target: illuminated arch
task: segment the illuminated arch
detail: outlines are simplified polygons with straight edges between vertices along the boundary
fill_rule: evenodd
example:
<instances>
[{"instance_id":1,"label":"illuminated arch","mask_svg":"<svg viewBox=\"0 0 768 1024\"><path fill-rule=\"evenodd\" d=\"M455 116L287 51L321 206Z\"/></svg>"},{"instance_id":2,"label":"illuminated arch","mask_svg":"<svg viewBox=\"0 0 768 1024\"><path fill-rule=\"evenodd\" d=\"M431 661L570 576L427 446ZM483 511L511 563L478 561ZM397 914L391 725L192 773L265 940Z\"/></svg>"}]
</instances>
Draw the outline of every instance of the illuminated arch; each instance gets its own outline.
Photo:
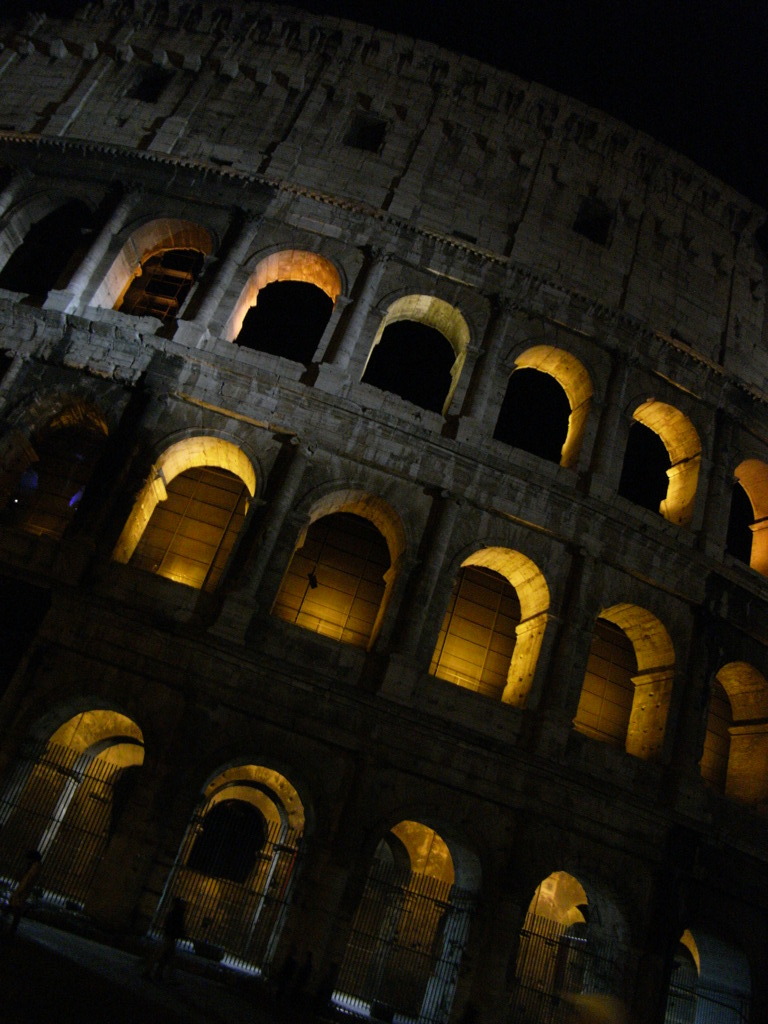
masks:
<instances>
[{"instance_id":1,"label":"illuminated arch","mask_svg":"<svg viewBox=\"0 0 768 1024\"><path fill-rule=\"evenodd\" d=\"M59 725L37 753L21 757L16 764L0 801L0 872L7 873L25 850L36 849L42 854L42 883L47 891L82 907L86 902L108 841L117 825L138 770L144 761L143 732L132 719L114 710L92 709L77 714Z\"/></svg>"},{"instance_id":2,"label":"illuminated arch","mask_svg":"<svg viewBox=\"0 0 768 1024\"><path fill-rule=\"evenodd\" d=\"M716 675L716 680L723 689L729 707L723 710L727 716L725 720L718 712L715 693L711 696L704 751L700 764L703 777L715 785L723 787L727 797L746 804L762 803L768 799L768 681L757 669L745 662L731 662L722 667Z\"/></svg>"},{"instance_id":3,"label":"illuminated arch","mask_svg":"<svg viewBox=\"0 0 768 1024\"><path fill-rule=\"evenodd\" d=\"M664 1024L676 1024L680 1021L716 1020L726 1022L746 1022L749 1018L751 995L751 974L746 956L742 951L706 932L686 929L680 938L672 976L669 985Z\"/></svg>"},{"instance_id":4,"label":"illuminated arch","mask_svg":"<svg viewBox=\"0 0 768 1024\"><path fill-rule=\"evenodd\" d=\"M659 512L668 521L682 525L689 525L693 516L701 457L701 444L697 431L687 416L671 405L649 398L635 410L632 418L654 432L662 441L672 464L666 473L669 479L666 496L660 503Z\"/></svg>"},{"instance_id":5,"label":"illuminated arch","mask_svg":"<svg viewBox=\"0 0 768 1024\"><path fill-rule=\"evenodd\" d=\"M455 863L452 849L435 830L419 821L402 820L379 841L370 866L366 884L352 924L346 950L337 976L333 1002L343 1010L363 1010L375 1006L381 1019L426 1019L443 1024L450 1016L458 973L474 905L474 889L461 886L461 864ZM421 951L414 959L413 950Z\"/></svg>"},{"instance_id":6,"label":"illuminated arch","mask_svg":"<svg viewBox=\"0 0 768 1024\"><path fill-rule=\"evenodd\" d=\"M314 285L326 294L334 305L342 289L341 278L335 266L327 259L319 254L301 250L281 250L261 260L249 278L224 329L223 338L232 342L239 334L248 310L256 304L259 291L269 284L285 281L300 282Z\"/></svg>"},{"instance_id":7,"label":"illuminated arch","mask_svg":"<svg viewBox=\"0 0 768 1024\"><path fill-rule=\"evenodd\" d=\"M656 758L661 754L674 679L674 650L668 632L660 621L650 612L635 605L622 603L603 610L598 617L618 627L627 637L633 648L636 662L636 672L629 677L633 692L626 697L631 705L625 709L627 723L625 735L612 735L599 730L595 725L600 709L594 706L603 700L599 682L602 677L594 665L591 651L574 725L576 730L601 741L619 743L629 754L646 759Z\"/></svg>"},{"instance_id":8,"label":"illuminated arch","mask_svg":"<svg viewBox=\"0 0 768 1024\"><path fill-rule=\"evenodd\" d=\"M504 689L501 697L502 701L520 707L524 705L532 683L547 621L550 601L549 589L543 575L534 562L518 551L500 547L489 547L474 552L461 563L461 567L476 566L492 570L505 578L515 591L520 605L520 621L515 628L515 642Z\"/></svg>"},{"instance_id":9,"label":"illuminated arch","mask_svg":"<svg viewBox=\"0 0 768 1024\"><path fill-rule=\"evenodd\" d=\"M165 501L168 496L167 488L175 478L186 471L198 468L214 468L226 471L241 481L249 495L253 497L256 490L256 476L252 464L240 447L232 442L211 435L199 435L176 442L164 451L153 466L147 480L136 499L134 506L113 552L113 560L126 564L133 555L159 502Z\"/></svg>"},{"instance_id":10,"label":"illuminated arch","mask_svg":"<svg viewBox=\"0 0 768 1024\"><path fill-rule=\"evenodd\" d=\"M464 364L470 340L470 331L465 319L456 307L437 297L421 294L414 294L399 298L390 305L375 335L363 373L364 378L372 356L388 327L402 321L412 321L434 329L446 339L454 353L454 360L450 372L450 383L441 410L444 414L449 407Z\"/></svg>"},{"instance_id":11,"label":"illuminated arch","mask_svg":"<svg viewBox=\"0 0 768 1024\"><path fill-rule=\"evenodd\" d=\"M175 897L186 900L185 924L188 937L198 950L217 948L232 961L265 970L272 961L290 901L305 825L305 809L298 792L288 778L272 768L257 763L241 763L219 771L206 785L180 847L155 914L153 927L158 929Z\"/></svg>"},{"instance_id":12,"label":"illuminated arch","mask_svg":"<svg viewBox=\"0 0 768 1024\"><path fill-rule=\"evenodd\" d=\"M757 459L746 459L736 469L734 475L736 481L744 490L752 509L752 522L749 526L751 533L751 540L749 562L750 567L763 575L768 575L768 465Z\"/></svg>"},{"instance_id":13,"label":"illuminated arch","mask_svg":"<svg viewBox=\"0 0 768 1024\"><path fill-rule=\"evenodd\" d=\"M579 879L565 871L555 871L538 886L531 901L521 932L515 972L517 981L511 1001L512 1019L543 1020L550 1016L552 1007L567 1007L581 1019L580 1009L585 1012L585 1019L621 1020L619 997L622 993L627 951L622 942L626 929L621 916L611 900L598 895L595 899Z\"/></svg>"},{"instance_id":14,"label":"illuminated arch","mask_svg":"<svg viewBox=\"0 0 768 1024\"><path fill-rule=\"evenodd\" d=\"M199 224L181 219L163 218L149 221L133 231L124 244L90 302L92 306L118 309L132 282L141 272L143 266L151 257L174 250L193 250L207 257L213 252L214 242L210 232Z\"/></svg>"},{"instance_id":15,"label":"illuminated arch","mask_svg":"<svg viewBox=\"0 0 768 1024\"><path fill-rule=\"evenodd\" d=\"M553 377L565 392L570 409L567 434L561 450L560 465L566 467L572 467L577 461L590 409L593 392L592 382L588 372L580 361L568 351L549 345L538 345L530 348L520 354L514 361L516 368L534 369Z\"/></svg>"},{"instance_id":16,"label":"illuminated arch","mask_svg":"<svg viewBox=\"0 0 768 1024\"><path fill-rule=\"evenodd\" d=\"M362 491L350 490L328 494L312 506L307 524L301 532L272 607L272 615L310 630L356 646L370 647L377 637L405 549L405 533L399 516L383 499ZM318 533L323 525L331 531L329 544ZM356 538L346 553L345 530ZM359 529L360 519L368 524L369 533ZM366 552L359 557L352 551L357 545ZM307 544L315 550L310 558L306 553Z\"/></svg>"}]
</instances>

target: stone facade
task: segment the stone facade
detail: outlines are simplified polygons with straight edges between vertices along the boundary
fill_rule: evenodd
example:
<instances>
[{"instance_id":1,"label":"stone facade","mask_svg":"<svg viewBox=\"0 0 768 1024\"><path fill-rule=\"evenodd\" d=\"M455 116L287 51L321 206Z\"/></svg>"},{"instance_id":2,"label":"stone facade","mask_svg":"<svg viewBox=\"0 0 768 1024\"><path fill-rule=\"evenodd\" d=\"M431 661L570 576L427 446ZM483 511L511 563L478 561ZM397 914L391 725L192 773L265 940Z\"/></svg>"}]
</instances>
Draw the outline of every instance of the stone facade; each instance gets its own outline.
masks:
<instances>
[{"instance_id":1,"label":"stone facade","mask_svg":"<svg viewBox=\"0 0 768 1024\"><path fill-rule=\"evenodd\" d=\"M266 971L311 951L310 989L342 992L391 1013L385 986L343 983L374 853L393 828L417 875L413 822L449 849L454 917L440 925L414 1020L525 1021L525 986L620 996L637 1022L689 1020L668 1001L681 935L698 963L691 991L718 1021L768 1021L768 894L768 594L762 530L768 520L768 349L765 344L764 260L753 240L763 212L652 139L568 98L431 45L282 7L91 3L66 23L39 16L3 30L0 57L0 267L0 346L3 350L0 566L6 592L0 758L7 834L51 760L35 743L71 752L70 779L99 759L118 767L109 784L110 813L81 889L60 869L69 903L107 929L147 931L173 871L206 859L190 846L223 791L301 837L258 961ZM389 563L362 643L281 611L287 574L321 522L342 515L383 538ZM178 478L213 467L245 489L221 564L195 585L141 559L142 539ZM495 697L447 674L434 654L455 581L473 567L512 589L521 604L508 673ZM315 285L333 306L308 358L294 359L242 342L246 314L267 288L287 282ZM525 972L521 931L534 895L568 876L584 889L557 918L559 949L603 943L602 979L573 983ZM435 409L373 379L371 356L403 322L438 332L450 348L449 377ZM598 620L628 641L634 661L623 737L585 725L584 684ZM567 423L554 460L532 443L499 440L499 415L511 379L555 382L567 400ZM150 260L169 251L200 254L189 289L167 318L120 309ZM49 287L25 286L13 258L68 203L80 232ZM38 499L53 433L86 430L98 448L75 495L50 485L51 516L43 522ZM647 509L628 495L625 452L637 426L659 439L668 457L662 501ZM70 790L38 803L56 826L81 813ZM749 500L746 555L734 546L733 486ZM717 728L708 712L723 691L718 768L701 770ZM13 873L22 840L0 848L1 870ZM44 839L24 833L54 863L51 824ZM57 481L72 451L54 451ZM321 570L293 571L315 589ZM275 865L259 892L274 898ZM446 878L428 859L420 877Z\"/></svg>"}]
</instances>

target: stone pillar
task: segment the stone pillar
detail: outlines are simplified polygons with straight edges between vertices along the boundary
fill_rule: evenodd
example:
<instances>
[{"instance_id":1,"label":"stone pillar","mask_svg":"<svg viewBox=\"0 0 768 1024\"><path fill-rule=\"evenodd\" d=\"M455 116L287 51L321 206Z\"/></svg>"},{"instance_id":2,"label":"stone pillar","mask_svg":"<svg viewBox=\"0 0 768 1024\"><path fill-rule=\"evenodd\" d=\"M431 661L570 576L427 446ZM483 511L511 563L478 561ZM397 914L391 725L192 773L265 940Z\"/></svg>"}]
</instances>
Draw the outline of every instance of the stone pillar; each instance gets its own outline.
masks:
<instances>
[{"instance_id":1,"label":"stone pillar","mask_svg":"<svg viewBox=\"0 0 768 1024\"><path fill-rule=\"evenodd\" d=\"M514 309L511 303L497 298L495 311L487 326L482 343L481 354L475 365L474 377L469 394L462 411L462 417L470 417L479 422L484 422L491 391L502 354L502 341L508 336Z\"/></svg>"},{"instance_id":2,"label":"stone pillar","mask_svg":"<svg viewBox=\"0 0 768 1024\"><path fill-rule=\"evenodd\" d=\"M375 248L370 251L370 258L358 279L359 292L353 299L352 313L341 330L332 361L334 367L340 370L347 370L361 333L375 300L377 290L392 254Z\"/></svg>"},{"instance_id":3,"label":"stone pillar","mask_svg":"<svg viewBox=\"0 0 768 1024\"><path fill-rule=\"evenodd\" d=\"M8 211L16 200L20 193L31 179L32 175L29 171L23 170L15 172L10 180L0 194L0 217L3 217Z\"/></svg>"},{"instance_id":4,"label":"stone pillar","mask_svg":"<svg viewBox=\"0 0 768 1024\"><path fill-rule=\"evenodd\" d=\"M255 234L262 221L261 217L251 214L236 213L233 219L233 227L238 216L241 222L237 226L229 249L218 262L213 265L211 279L208 283L206 292L192 322L200 328L207 329L233 279L235 274L244 261Z\"/></svg>"},{"instance_id":5,"label":"stone pillar","mask_svg":"<svg viewBox=\"0 0 768 1024\"><path fill-rule=\"evenodd\" d=\"M454 1009L454 1019L461 1019L462 1012L480 1024L494 1024L507 1018L509 1003L509 993L513 986L521 932L527 912L506 892L498 890L492 894L485 893L483 904L485 912L474 921L462 961ZM473 1010L478 1016L471 1017Z\"/></svg>"},{"instance_id":6,"label":"stone pillar","mask_svg":"<svg viewBox=\"0 0 768 1024\"><path fill-rule=\"evenodd\" d=\"M81 304L85 292L95 271L108 249L114 236L122 227L129 212L138 200L140 193L138 189L128 189L120 198L94 240L85 256L63 292L54 292L45 304L47 308L60 308L69 313L75 312Z\"/></svg>"},{"instance_id":7,"label":"stone pillar","mask_svg":"<svg viewBox=\"0 0 768 1024\"><path fill-rule=\"evenodd\" d=\"M241 575L243 581L227 595L217 621L211 628L210 632L238 643L244 643L246 631L253 613L257 592L281 530L294 502L311 454L310 449L297 447L290 464L274 499L268 507L254 552L244 566Z\"/></svg>"},{"instance_id":8,"label":"stone pillar","mask_svg":"<svg viewBox=\"0 0 768 1024\"><path fill-rule=\"evenodd\" d=\"M608 490L613 497L619 482L623 458L623 449L626 443L627 431L624 426L624 407L629 380L630 366L620 355L614 354L614 361L603 399L591 458L591 492ZM617 442L622 445L621 450L617 450ZM597 496L609 496L605 494Z\"/></svg>"}]
</instances>

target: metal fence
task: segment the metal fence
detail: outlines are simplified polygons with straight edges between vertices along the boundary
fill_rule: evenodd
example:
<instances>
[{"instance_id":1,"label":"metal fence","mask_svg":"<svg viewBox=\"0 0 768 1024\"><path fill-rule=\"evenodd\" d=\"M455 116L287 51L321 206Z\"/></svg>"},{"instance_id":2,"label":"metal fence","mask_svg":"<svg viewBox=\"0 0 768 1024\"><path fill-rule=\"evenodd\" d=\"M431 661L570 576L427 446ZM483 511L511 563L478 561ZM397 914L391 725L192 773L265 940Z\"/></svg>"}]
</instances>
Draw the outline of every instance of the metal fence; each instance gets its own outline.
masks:
<instances>
[{"instance_id":1,"label":"metal fence","mask_svg":"<svg viewBox=\"0 0 768 1024\"><path fill-rule=\"evenodd\" d=\"M747 1024L749 1017L749 1000L746 995L711 986L701 985L695 970L682 975L674 976L670 985L664 1024Z\"/></svg>"},{"instance_id":2,"label":"metal fence","mask_svg":"<svg viewBox=\"0 0 768 1024\"><path fill-rule=\"evenodd\" d=\"M108 841L113 818L113 794L121 769L112 764L55 744L49 744L18 760L0 798L0 877L6 890L22 872L25 852L34 848L42 854L42 869L38 887L48 899L73 909L82 909Z\"/></svg>"},{"instance_id":3,"label":"metal fence","mask_svg":"<svg viewBox=\"0 0 768 1024\"><path fill-rule=\"evenodd\" d=\"M264 972L269 968L290 900L291 890L302 834L277 822L269 825L259 837L259 848L252 868L244 881L236 881L187 866L199 828L198 822L193 824L170 874L162 897L155 914L151 931L158 932L175 896L186 901L185 929L188 940L198 955L233 966ZM222 835L221 844L227 844L228 836ZM217 860L215 851L212 856L214 864ZM225 860L229 852L222 849Z\"/></svg>"},{"instance_id":4,"label":"metal fence","mask_svg":"<svg viewBox=\"0 0 768 1024\"><path fill-rule=\"evenodd\" d=\"M376 865L368 879L364 893L354 919L344 959L337 980L334 1001L337 1006L354 1015L388 1021L406 1018L425 1024L441 1024L449 1015L459 964L466 942L474 900L472 894L429 876L413 873L407 878L391 866Z\"/></svg>"}]
</instances>

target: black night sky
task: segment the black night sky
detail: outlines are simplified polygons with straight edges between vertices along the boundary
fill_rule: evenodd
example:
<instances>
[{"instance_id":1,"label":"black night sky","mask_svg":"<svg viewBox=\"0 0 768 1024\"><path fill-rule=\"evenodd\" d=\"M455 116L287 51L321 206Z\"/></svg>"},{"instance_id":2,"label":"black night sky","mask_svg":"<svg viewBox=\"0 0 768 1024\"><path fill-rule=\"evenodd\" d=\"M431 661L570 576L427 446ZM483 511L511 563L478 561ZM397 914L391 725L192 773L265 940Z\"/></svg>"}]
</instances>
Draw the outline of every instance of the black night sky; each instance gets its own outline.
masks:
<instances>
[{"instance_id":1,"label":"black night sky","mask_svg":"<svg viewBox=\"0 0 768 1024\"><path fill-rule=\"evenodd\" d=\"M333 14L435 42L543 84L610 113L673 147L764 206L768 204L768 4L763 0L474 0L470 3L446 0L306 0L298 5L317 13ZM52 13L67 13L78 0L6 0L5 10L41 9Z\"/></svg>"}]
</instances>

